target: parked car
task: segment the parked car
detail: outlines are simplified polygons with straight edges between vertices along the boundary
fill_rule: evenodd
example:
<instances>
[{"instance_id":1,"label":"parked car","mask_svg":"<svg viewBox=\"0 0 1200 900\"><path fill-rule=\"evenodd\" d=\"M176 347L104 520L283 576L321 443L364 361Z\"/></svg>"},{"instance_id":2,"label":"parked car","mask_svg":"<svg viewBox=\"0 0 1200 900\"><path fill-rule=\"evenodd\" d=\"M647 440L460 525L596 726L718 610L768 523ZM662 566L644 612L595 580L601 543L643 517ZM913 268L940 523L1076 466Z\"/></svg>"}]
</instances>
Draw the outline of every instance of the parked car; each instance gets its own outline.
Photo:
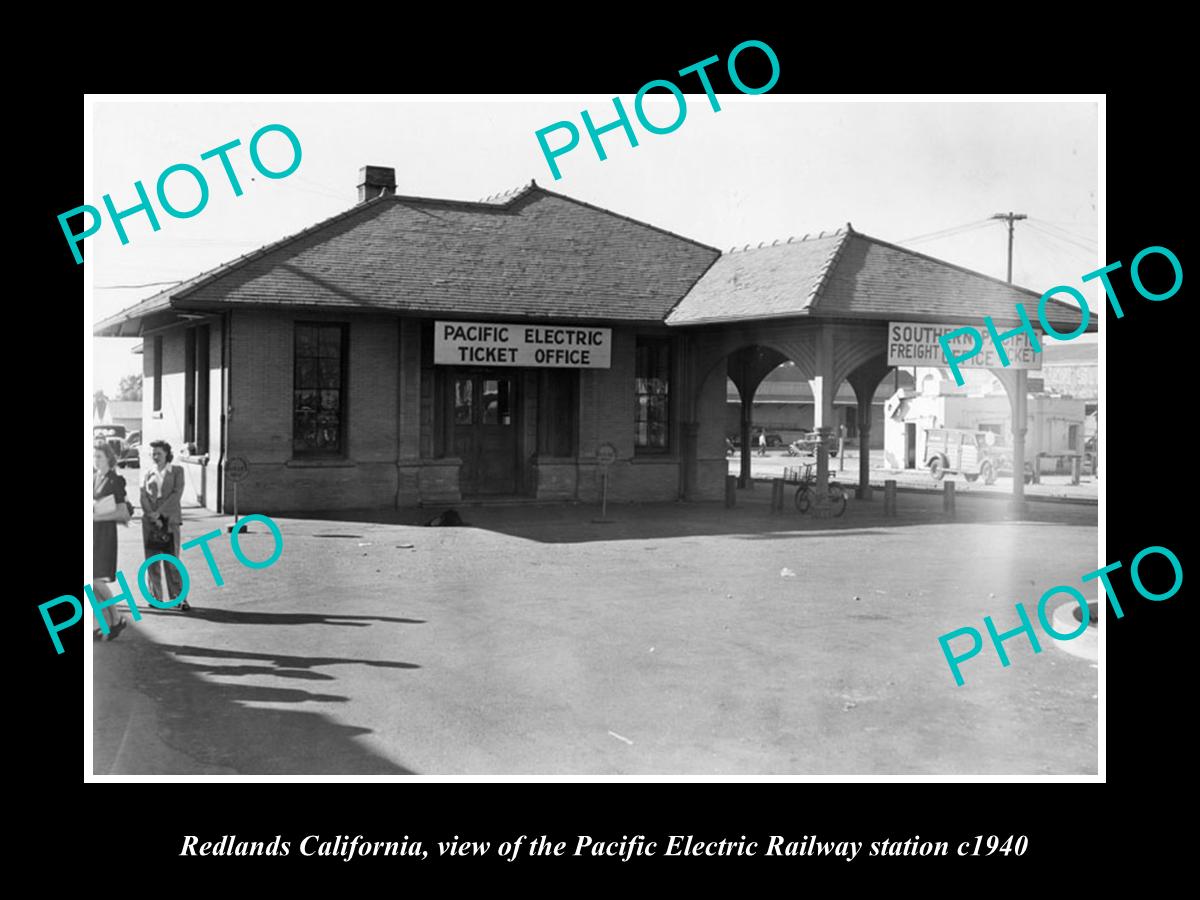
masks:
<instances>
[{"instance_id":1,"label":"parked car","mask_svg":"<svg viewBox=\"0 0 1200 900\"><path fill-rule=\"evenodd\" d=\"M963 474L970 483L982 477L986 484L993 484L999 473L999 455L993 451L996 435L992 432L945 428L935 428L926 430L926 464L934 481L940 481L948 473Z\"/></svg>"},{"instance_id":2,"label":"parked car","mask_svg":"<svg viewBox=\"0 0 1200 900\"><path fill-rule=\"evenodd\" d=\"M106 441L111 447L119 460L125 448L126 427L119 425L93 425L93 439Z\"/></svg>"},{"instance_id":3,"label":"parked car","mask_svg":"<svg viewBox=\"0 0 1200 900\"><path fill-rule=\"evenodd\" d=\"M789 445L789 455L815 455L821 440L820 432L814 431L801 436ZM838 436L830 433L826 441L827 452L830 457L836 457L838 452Z\"/></svg>"}]
</instances>

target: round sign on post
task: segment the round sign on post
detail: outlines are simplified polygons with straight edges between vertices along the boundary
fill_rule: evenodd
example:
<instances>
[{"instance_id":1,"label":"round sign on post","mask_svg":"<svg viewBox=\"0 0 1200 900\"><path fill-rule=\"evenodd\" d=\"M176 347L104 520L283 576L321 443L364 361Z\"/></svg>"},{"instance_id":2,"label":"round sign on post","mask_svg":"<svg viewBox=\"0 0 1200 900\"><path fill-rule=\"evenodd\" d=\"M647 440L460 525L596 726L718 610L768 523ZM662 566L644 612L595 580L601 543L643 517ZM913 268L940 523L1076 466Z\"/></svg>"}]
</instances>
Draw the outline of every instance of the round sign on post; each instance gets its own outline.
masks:
<instances>
[{"instance_id":1,"label":"round sign on post","mask_svg":"<svg viewBox=\"0 0 1200 900\"><path fill-rule=\"evenodd\" d=\"M234 523L227 528L232 533L237 527L238 519L238 492L237 485L248 476L249 464L244 457L233 457L226 461L224 469L225 475L233 485ZM249 531L248 527L243 531Z\"/></svg>"},{"instance_id":2,"label":"round sign on post","mask_svg":"<svg viewBox=\"0 0 1200 900\"><path fill-rule=\"evenodd\" d=\"M243 457L235 457L228 460L225 467L225 473L228 478L235 483L242 481L248 476L249 463Z\"/></svg>"},{"instance_id":3,"label":"round sign on post","mask_svg":"<svg viewBox=\"0 0 1200 900\"><path fill-rule=\"evenodd\" d=\"M607 524L611 522L606 516L607 489L610 467L617 457L616 447L609 443L603 443L598 446L596 453L596 458L599 469L599 473L601 480L602 510L600 519L593 519L593 523Z\"/></svg>"}]
</instances>

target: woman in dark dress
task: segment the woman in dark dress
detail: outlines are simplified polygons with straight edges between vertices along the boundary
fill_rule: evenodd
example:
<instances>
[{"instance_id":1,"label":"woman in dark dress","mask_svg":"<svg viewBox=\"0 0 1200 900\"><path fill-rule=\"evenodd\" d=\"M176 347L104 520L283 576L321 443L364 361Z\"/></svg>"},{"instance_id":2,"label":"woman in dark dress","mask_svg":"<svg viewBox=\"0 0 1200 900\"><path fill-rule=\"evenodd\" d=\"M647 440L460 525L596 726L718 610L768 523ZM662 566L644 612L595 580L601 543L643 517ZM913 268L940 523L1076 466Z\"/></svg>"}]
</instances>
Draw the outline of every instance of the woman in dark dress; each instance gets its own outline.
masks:
<instances>
[{"instance_id":1,"label":"woman in dark dress","mask_svg":"<svg viewBox=\"0 0 1200 900\"><path fill-rule=\"evenodd\" d=\"M117 522L112 520L93 520L93 593L101 600L110 600L112 595L108 585L115 579L117 568ZM116 473L116 454L107 442L96 442L94 446L94 468L93 501L112 495L118 506L126 503L125 479ZM114 607L105 607L102 613L108 625L108 640L115 640L127 624L125 619L118 614ZM101 631L98 627L94 632L94 639L100 639Z\"/></svg>"}]
</instances>

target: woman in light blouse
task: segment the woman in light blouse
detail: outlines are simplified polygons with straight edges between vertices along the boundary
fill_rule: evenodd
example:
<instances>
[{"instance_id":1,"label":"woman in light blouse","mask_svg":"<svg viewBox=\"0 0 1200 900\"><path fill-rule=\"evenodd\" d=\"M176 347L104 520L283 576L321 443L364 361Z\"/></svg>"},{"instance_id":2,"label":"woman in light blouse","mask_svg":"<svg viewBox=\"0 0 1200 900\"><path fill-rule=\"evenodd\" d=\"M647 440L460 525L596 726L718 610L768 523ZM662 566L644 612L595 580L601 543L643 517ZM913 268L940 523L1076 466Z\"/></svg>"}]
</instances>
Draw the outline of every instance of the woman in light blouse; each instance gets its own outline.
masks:
<instances>
[{"instance_id":1,"label":"woman in light blouse","mask_svg":"<svg viewBox=\"0 0 1200 900\"><path fill-rule=\"evenodd\" d=\"M173 548L171 552L177 559L180 555L180 532L182 521L181 499L184 486L184 473L180 466L172 464L173 455L170 444L164 441L154 441L150 443L154 465L144 475L140 497L144 543L148 543L149 535L157 520L162 520L173 535ZM177 567L160 559L148 569L148 582L152 596L161 603L169 603L182 593L181 575ZM161 570L166 581L166 597L158 581ZM145 551L147 559L161 552L147 547ZM185 599L178 607L183 612L190 611L190 606Z\"/></svg>"}]
</instances>

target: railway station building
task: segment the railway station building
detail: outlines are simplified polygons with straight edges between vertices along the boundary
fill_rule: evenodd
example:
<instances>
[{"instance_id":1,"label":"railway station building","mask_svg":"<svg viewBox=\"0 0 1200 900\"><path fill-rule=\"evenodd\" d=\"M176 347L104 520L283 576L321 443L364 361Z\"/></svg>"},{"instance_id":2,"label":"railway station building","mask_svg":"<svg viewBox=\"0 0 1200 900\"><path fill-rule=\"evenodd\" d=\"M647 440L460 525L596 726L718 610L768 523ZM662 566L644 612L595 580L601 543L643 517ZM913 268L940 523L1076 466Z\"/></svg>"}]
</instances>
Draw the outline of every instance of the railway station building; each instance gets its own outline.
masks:
<instances>
[{"instance_id":1,"label":"railway station building","mask_svg":"<svg viewBox=\"0 0 1200 900\"><path fill-rule=\"evenodd\" d=\"M891 367L888 363L889 323L970 324L981 328L986 315L1002 328L1017 328L1016 302L1035 312L1039 294L861 234L850 227L728 252L535 185L476 202L397 195L394 169L369 166L360 171L359 202L346 211L156 294L96 324L96 336L141 337L144 380L143 441L171 441L196 501L211 509L232 512L228 462L247 465L238 489L240 510L268 513L453 504L472 500L593 501L599 497L599 456L616 455L609 470L609 497L619 501L713 500L722 498L726 481L727 380L735 382L748 420L756 389L767 375L787 361L803 374L814 429L835 429L847 420L834 401L847 383L857 399L856 433L868 447L879 444L872 400ZM1065 333L1079 325L1077 309L1052 301L1049 321ZM997 371L1016 404L1016 372Z\"/></svg>"}]
</instances>

